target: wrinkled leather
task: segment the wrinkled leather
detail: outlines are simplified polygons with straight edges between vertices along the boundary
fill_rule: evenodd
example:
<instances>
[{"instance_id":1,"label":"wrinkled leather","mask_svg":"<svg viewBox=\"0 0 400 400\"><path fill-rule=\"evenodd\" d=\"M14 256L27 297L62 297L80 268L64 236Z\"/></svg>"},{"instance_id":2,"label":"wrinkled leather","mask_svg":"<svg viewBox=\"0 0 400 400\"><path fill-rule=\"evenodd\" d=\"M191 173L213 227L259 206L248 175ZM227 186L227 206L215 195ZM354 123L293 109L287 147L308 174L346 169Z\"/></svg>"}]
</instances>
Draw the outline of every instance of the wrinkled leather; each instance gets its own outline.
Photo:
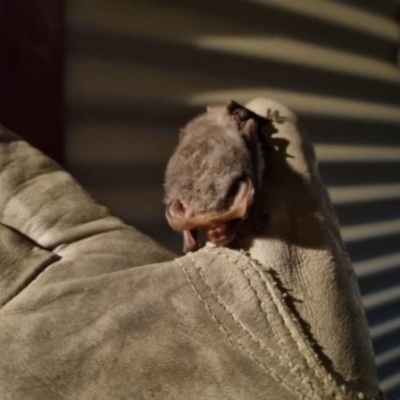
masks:
<instances>
[{"instance_id":1,"label":"wrinkled leather","mask_svg":"<svg viewBox=\"0 0 400 400\"><path fill-rule=\"evenodd\" d=\"M313 149L293 114L282 105L260 99L248 105L261 115L271 106L290 118L285 123L276 124L277 132L272 135L274 145L284 149L273 154L268 162L265 209L269 213L265 231L256 236L244 226L240 236L241 250L207 246L197 252L178 257L114 216L104 207L95 202L62 168L4 128L0 129L0 305L0 398L5 400L174 399L179 400L244 399L378 399L379 391L369 335L354 274L342 242L330 201L318 175Z\"/></svg>"}]
</instances>

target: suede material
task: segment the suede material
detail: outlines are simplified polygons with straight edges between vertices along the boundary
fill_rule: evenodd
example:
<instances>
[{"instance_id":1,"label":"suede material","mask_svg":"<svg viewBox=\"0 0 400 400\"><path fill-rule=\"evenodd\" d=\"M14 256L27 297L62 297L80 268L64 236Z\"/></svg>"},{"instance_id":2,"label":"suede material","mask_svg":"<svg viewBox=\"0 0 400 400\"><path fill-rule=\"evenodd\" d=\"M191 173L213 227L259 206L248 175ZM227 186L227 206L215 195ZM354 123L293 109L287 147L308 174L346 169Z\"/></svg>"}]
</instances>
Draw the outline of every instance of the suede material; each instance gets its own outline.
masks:
<instances>
[{"instance_id":1,"label":"suede material","mask_svg":"<svg viewBox=\"0 0 400 400\"><path fill-rule=\"evenodd\" d=\"M279 108L281 116L287 119L281 129L276 125L278 132L273 135L272 144L282 149L281 154L275 153L269 161L266 178L268 192L265 197L265 210L269 216L267 225L261 237L247 238L252 240L250 254L260 262L266 270L273 271L278 278L305 332L314 343L325 365L338 380L355 390L362 388L366 396L376 397L377 380L371 341L358 287L353 269L340 234L336 216L328 194L321 180L313 147L309 140L304 126L298 120L295 114L282 105L263 99L255 99L246 106L262 115L269 108Z\"/></svg>"},{"instance_id":2,"label":"suede material","mask_svg":"<svg viewBox=\"0 0 400 400\"><path fill-rule=\"evenodd\" d=\"M97 203L59 166L3 127L0 133L0 239L2 246L0 261L0 299L3 305L0 311L0 398L6 400L174 399L179 400L244 399L378 399L379 392L367 328L354 278L341 242L335 218L322 184L317 180L311 185L292 185L285 169L273 167L276 182L282 181L282 191L273 190L266 201L266 209L277 211L277 216L269 221L264 234L254 237L243 228L240 239L247 252L208 245L199 251L179 258L108 212L106 208ZM288 140L296 144L303 134L295 125L287 123L278 127L279 135L287 129L295 132ZM283 203L303 216L288 212L290 222L280 214L283 192L297 201ZM308 160L313 155L309 148L294 146L290 151L299 159ZM298 182L308 181L311 175L305 161ZM302 298L303 303L293 303L294 296ZM287 226L294 227L287 237ZM315 206L325 212L315 213Z\"/></svg>"},{"instance_id":3,"label":"suede material","mask_svg":"<svg viewBox=\"0 0 400 400\"><path fill-rule=\"evenodd\" d=\"M37 247L28 239L6 226L0 224L0 283L0 307L3 306L21 291L38 275L49 265L60 258L56 255L43 250Z\"/></svg>"}]
</instances>

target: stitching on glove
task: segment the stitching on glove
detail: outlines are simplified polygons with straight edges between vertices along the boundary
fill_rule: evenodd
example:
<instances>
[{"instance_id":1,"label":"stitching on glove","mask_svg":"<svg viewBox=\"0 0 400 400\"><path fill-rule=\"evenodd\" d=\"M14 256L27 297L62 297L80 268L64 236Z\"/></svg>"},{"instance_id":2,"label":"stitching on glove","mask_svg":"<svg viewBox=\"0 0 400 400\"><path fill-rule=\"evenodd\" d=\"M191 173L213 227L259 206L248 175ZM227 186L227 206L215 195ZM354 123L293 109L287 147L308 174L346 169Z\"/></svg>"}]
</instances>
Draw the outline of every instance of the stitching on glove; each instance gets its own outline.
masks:
<instances>
[{"instance_id":1,"label":"stitching on glove","mask_svg":"<svg viewBox=\"0 0 400 400\"><path fill-rule=\"evenodd\" d=\"M301 394L303 399L311 399L310 394L301 391L298 387L294 386L271 370L251 353L239 342L231 335L227 331L215 315L207 303L203 298L197 289L187 270L181 262L176 258L177 263L180 265L192 287L200 300L205 306L210 315L217 323L229 340L235 344L249 357L258 365L277 381L282 383L295 392ZM223 308L228 315L239 325L244 333L261 348L272 356L277 358L283 366L288 367L288 365L284 362L280 356L272 352L248 331L233 313L229 311L207 281L201 270L201 268L189 254L188 257L197 270L203 282L207 287L212 295Z\"/></svg>"},{"instance_id":2,"label":"stitching on glove","mask_svg":"<svg viewBox=\"0 0 400 400\"><path fill-rule=\"evenodd\" d=\"M238 267L247 280L249 285L252 289L261 307L260 307L264 314L265 318L267 322L271 327L273 333L287 361L287 365L294 375L297 375L303 383L305 383L314 393L315 389L310 380L302 373L301 368L296 368L296 366L291 362L291 358L288 353L286 346L283 342L285 340L278 333L275 326L272 321L268 317L268 313L265 307L265 303L260 297L258 291L254 286L252 280L244 268ZM267 287L265 282L261 280L266 288L266 292L271 299L277 314L278 314L282 321L282 325L286 325ZM238 266L237 258L236 260L230 257L226 252L218 251L219 255L225 258L231 263Z\"/></svg>"}]
</instances>

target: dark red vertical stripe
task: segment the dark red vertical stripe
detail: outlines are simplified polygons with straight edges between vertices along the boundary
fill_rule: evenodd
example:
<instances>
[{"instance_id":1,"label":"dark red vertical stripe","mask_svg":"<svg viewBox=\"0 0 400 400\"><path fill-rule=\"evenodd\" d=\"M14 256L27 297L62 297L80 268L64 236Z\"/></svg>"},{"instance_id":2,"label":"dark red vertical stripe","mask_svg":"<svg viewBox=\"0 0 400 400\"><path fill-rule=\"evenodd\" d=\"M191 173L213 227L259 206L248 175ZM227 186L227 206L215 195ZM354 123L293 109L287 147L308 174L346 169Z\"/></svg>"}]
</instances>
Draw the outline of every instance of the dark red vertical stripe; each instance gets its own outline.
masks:
<instances>
[{"instance_id":1,"label":"dark red vertical stripe","mask_svg":"<svg viewBox=\"0 0 400 400\"><path fill-rule=\"evenodd\" d=\"M61 162L63 157L63 40L64 28L62 0L0 0L0 123L13 130L46 153Z\"/></svg>"}]
</instances>

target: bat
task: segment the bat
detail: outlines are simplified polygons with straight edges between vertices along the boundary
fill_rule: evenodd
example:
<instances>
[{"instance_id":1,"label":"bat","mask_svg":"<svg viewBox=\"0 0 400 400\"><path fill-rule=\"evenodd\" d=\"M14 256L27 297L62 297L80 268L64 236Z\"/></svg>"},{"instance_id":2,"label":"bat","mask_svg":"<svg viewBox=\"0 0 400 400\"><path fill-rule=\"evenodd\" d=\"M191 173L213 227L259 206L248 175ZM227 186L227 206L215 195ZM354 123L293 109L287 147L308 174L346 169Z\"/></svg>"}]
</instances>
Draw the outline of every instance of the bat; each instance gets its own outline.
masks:
<instances>
[{"instance_id":1,"label":"bat","mask_svg":"<svg viewBox=\"0 0 400 400\"><path fill-rule=\"evenodd\" d=\"M199 249L198 230L204 232L208 240L219 246L225 246L233 241L242 222L252 214L254 223L254 228L260 230L264 219L260 197L262 189L263 176L265 165L264 155L269 146L260 130L273 121L279 121L279 114L270 110L264 118L234 101L230 101L226 106L207 107L206 111L193 119L181 130L178 146L167 164L164 183L164 203L166 207L165 215L170 226L175 230L183 233L184 252L193 251Z\"/></svg>"}]
</instances>

